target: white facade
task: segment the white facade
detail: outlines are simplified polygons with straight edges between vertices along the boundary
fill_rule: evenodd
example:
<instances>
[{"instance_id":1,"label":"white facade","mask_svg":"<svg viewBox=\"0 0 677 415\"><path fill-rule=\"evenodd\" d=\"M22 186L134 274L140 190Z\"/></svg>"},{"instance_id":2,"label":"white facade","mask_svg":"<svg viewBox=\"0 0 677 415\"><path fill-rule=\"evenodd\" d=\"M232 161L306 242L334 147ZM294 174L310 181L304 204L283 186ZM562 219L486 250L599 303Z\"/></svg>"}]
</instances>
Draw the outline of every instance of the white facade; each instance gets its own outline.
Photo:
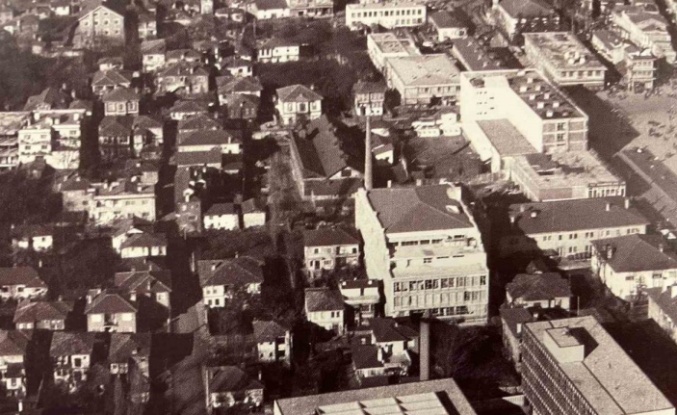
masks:
<instances>
[{"instance_id":1,"label":"white facade","mask_svg":"<svg viewBox=\"0 0 677 415\"><path fill-rule=\"evenodd\" d=\"M291 125L295 123L299 116L305 116L307 120L317 119L321 117L322 112L321 99L312 101L296 102L284 102L279 99L275 106L277 110L282 124Z\"/></svg>"},{"instance_id":2,"label":"white facade","mask_svg":"<svg viewBox=\"0 0 677 415\"><path fill-rule=\"evenodd\" d=\"M230 214L205 214L203 218L204 226L205 230L212 229L229 230L240 229L239 222L239 216L235 213Z\"/></svg>"},{"instance_id":3,"label":"white facade","mask_svg":"<svg viewBox=\"0 0 677 415\"><path fill-rule=\"evenodd\" d=\"M279 45L281 46L268 47L264 46L258 50L257 55L258 61L262 63L280 63L298 61L300 58L300 45Z\"/></svg>"},{"instance_id":4,"label":"white facade","mask_svg":"<svg viewBox=\"0 0 677 415\"><path fill-rule=\"evenodd\" d=\"M350 4L346 5L346 25L352 29L357 29L362 25L366 26L379 25L389 29L400 27L415 27L425 24L427 19L427 10L425 4L421 4L413 2L385 2L383 3L357 4Z\"/></svg>"},{"instance_id":5,"label":"white facade","mask_svg":"<svg viewBox=\"0 0 677 415\"><path fill-rule=\"evenodd\" d=\"M329 331L333 331L339 335L343 334L345 322L344 318L344 310L335 310L331 311L324 311L306 312L306 317L308 321Z\"/></svg>"},{"instance_id":6,"label":"white facade","mask_svg":"<svg viewBox=\"0 0 677 415\"><path fill-rule=\"evenodd\" d=\"M264 226L266 221L266 212L251 212L249 213L243 213L243 224L245 229L249 228L254 227Z\"/></svg>"}]
</instances>

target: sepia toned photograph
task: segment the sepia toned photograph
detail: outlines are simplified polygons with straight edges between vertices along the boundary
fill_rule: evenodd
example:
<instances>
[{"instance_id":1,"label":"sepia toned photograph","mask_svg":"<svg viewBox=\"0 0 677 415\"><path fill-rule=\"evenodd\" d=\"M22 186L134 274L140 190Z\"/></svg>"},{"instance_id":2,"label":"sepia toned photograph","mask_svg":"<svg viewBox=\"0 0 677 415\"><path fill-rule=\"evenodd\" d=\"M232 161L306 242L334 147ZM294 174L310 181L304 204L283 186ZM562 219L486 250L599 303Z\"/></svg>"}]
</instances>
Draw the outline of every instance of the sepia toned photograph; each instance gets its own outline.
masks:
<instances>
[{"instance_id":1,"label":"sepia toned photograph","mask_svg":"<svg viewBox=\"0 0 677 415\"><path fill-rule=\"evenodd\" d=\"M0 415L677 415L677 0L0 0Z\"/></svg>"}]
</instances>

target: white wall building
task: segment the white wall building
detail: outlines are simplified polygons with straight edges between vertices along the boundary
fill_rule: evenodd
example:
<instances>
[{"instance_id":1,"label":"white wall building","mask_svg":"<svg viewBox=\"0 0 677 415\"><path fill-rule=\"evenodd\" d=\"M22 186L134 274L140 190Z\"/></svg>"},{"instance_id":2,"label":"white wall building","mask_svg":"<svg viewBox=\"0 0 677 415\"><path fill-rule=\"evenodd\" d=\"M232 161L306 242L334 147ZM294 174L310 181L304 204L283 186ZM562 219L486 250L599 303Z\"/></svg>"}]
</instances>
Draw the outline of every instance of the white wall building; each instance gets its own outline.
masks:
<instances>
[{"instance_id":1,"label":"white wall building","mask_svg":"<svg viewBox=\"0 0 677 415\"><path fill-rule=\"evenodd\" d=\"M427 17L427 10L425 4L413 2L378 2L380 3L358 4L347 4L345 13L346 17L346 24L350 29L354 30L364 26L368 26L379 25L387 29L402 27L413 27L420 26L426 23Z\"/></svg>"}]
</instances>

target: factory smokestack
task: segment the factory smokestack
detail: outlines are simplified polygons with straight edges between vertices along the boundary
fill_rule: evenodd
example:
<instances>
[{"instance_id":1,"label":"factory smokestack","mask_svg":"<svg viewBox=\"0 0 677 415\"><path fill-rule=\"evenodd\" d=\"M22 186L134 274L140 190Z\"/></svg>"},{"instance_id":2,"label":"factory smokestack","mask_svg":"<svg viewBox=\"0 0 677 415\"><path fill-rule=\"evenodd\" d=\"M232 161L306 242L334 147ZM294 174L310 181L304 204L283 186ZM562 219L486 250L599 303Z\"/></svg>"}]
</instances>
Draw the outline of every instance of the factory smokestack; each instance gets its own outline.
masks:
<instances>
[{"instance_id":1,"label":"factory smokestack","mask_svg":"<svg viewBox=\"0 0 677 415\"><path fill-rule=\"evenodd\" d=\"M366 125L365 148L365 164L364 185L366 190L369 191L373 188L373 176L372 157L371 126L370 117L368 114L366 117Z\"/></svg>"},{"instance_id":2,"label":"factory smokestack","mask_svg":"<svg viewBox=\"0 0 677 415\"><path fill-rule=\"evenodd\" d=\"M419 356L420 360L419 364L420 368L420 381L426 381L430 380L430 317L429 313L425 313L420 320L420 333Z\"/></svg>"}]
</instances>

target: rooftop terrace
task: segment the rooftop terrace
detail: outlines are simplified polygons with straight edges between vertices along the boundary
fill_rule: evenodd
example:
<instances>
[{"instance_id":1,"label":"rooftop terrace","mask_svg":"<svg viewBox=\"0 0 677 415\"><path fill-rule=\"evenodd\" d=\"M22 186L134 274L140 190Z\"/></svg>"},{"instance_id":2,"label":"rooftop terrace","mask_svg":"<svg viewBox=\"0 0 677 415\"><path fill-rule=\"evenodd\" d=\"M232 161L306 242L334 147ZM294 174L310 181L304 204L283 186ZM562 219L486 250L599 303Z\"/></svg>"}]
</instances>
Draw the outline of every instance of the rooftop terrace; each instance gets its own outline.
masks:
<instances>
[{"instance_id":1,"label":"rooftop terrace","mask_svg":"<svg viewBox=\"0 0 677 415\"><path fill-rule=\"evenodd\" d=\"M524 36L526 45L532 44L539 49L542 55L555 67L560 70L573 69L587 69L606 70L606 68L591 51L586 48L574 35L568 32L544 32L542 33L525 33Z\"/></svg>"}]
</instances>

